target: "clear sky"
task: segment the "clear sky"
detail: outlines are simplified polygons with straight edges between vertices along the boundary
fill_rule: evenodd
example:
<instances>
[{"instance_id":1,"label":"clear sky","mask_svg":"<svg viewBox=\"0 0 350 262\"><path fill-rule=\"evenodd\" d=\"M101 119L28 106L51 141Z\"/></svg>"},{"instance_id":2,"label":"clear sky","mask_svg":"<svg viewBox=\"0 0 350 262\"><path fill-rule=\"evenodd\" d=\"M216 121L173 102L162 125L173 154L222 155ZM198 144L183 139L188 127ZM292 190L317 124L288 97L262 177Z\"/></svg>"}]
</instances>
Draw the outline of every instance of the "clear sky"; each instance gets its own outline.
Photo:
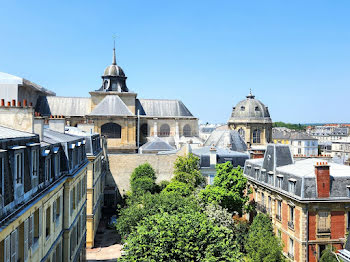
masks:
<instances>
[{"instance_id":1,"label":"clear sky","mask_svg":"<svg viewBox=\"0 0 350 262\"><path fill-rule=\"evenodd\" d=\"M112 62L113 35L117 35L116 45L117 61L128 77L127 84L129 89L136 92L140 98L158 98L179 99L203 122L221 123L227 121L235 104L245 98L251 88L256 97L268 106L273 120L297 123L320 122L350 122L349 106L350 102L350 1L297 0L289 1L218 1L164 1L132 1L14 1L0 0L0 71L23 77L47 88L62 96L89 96L88 92L100 88L102 71Z\"/></svg>"}]
</instances>

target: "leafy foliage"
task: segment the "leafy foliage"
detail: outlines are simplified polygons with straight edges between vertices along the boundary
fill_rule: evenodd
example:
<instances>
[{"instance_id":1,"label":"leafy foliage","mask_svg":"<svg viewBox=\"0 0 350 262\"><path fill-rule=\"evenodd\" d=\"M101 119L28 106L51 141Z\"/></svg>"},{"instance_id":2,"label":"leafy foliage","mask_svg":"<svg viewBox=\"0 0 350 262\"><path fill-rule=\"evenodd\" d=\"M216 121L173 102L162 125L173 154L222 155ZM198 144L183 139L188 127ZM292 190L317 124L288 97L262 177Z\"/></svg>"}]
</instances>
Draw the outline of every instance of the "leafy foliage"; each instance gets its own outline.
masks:
<instances>
[{"instance_id":1,"label":"leafy foliage","mask_svg":"<svg viewBox=\"0 0 350 262\"><path fill-rule=\"evenodd\" d=\"M124 237L131 233L142 220L147 217L151 216L158 213L166 212L170 214L179 212L185 213L195 211L199 211L199 207L194 197L184 197L174 192L169 193L167 192L163 192L159 194L150 194L150 193L137 197L132 197L127 200L127 207L121 210L119 214L118 222L116 227L118 232Z\"/></svg>"},{"instance_id":2,"label":"leafy foliage","mask_svg":"<svg viewBox=\"0 0 350 262\"><path fill-rule=\"evenodd\" d=\"M183 196L188 196L192 193L193 189L191 185L182 182L176 181L172 181L174 182L169 183L163 191L166 192L175 192Z\"/></svg>"},{"instance_id":3,"label":"leafy foliage","mask_svg":"<svg viewBox=\"0 0 350 262\"><path fill-rule=\"evenodd\" d=\"M132 174L131 173L130 183L132 194L141 195L146 193L147 192L155 193L157 190L157 186L155 182L156 178L154 169L152 167L149 163L145 163L145 164L140 165L136 168L134 170Z\"/></svg>"},{"instance_id":4,"label":"leafy foliage","mask_svg":"<svg viewBox=\"0 0 350 262\"><path fill-rule=\"evenodd\" d=\"M249 229L248 238L247 236L245 248L247 252L247 256L249 261L256 262L270 262L285 261L282 251L282 247L279 239L274 235L271 221L266 215L262 214L258 214L254 219L252 224Z\"/></svg>"},{"instance_id":5,"label":"leafy foliage","mask_svg":"<svg viewBox=\"0 0 350 262\"><path fill-rule=\"evenodd\" d=\"M155 171L149 163L144 163L135 168L132 174L131 175L130 182L132 182L140 178L148 177L149 178L155 181L156 179Z\"/></svg>"},{"instance_id":6,"label":"leafy foliage","mask_svg":"<svg viewBox=\"0 0 350 262\"><path fill-rule=\"evenodd\" d=\"M246 193L247 179L243 175L243 170L239 167L235 169L229 161L225 163L216 165L217 174L214 178L214 185L207 185L205 189L200 192L200 196L204 202L209 203L216 203L227 209L230 212L236 212L242 215L243 209L248 209L248 205L249 197Z\"/></svg>"},{"instance_id":7,"label":"leafy foliage","mask_svg":"<svg viewBox=\"0 0 350 262\"><path fill-rule=\"evenodd\" d=\"M216 204L210 204L205 207L205 213L208 217L209 219L213 221L216 225L225 227L230 229L234 229L234 222L232 214L228 212L228 210Z\"/></svg>"},{"instance_id":8,"label":"leafy foliage","mask_svg":"<svg viewBox=\"0 0 350 262\"><path fill-rule=\"evenodd\" d=\"M336 252L336 248L334 246L330 245L328 245L325 250L324 249L321 255L320 262L336 262L338 261L335 255L334 256L334 252Z\"/></svg>"},{"instance_id":9,"label":"leafy foliage","mask_svg":"<svg viewBox=\"0 0 350 262\"><path fill-rule=\"evenodd\" d=\"M174 171L175 177L174 175L173 181L176 181L185 183L192 186L194 188L200 185L204 182L204 179L202 175L199 170L200 166L199 165L199 158L194 155L191 153L187 156L179 156L175 162L174 165Z\"/></svg>"},{"instance_id":10,"label":"leafy foliage","mask_svg":"<svg viewBox=\"0 0 350 262\"><path fill-rule=\"evenodd\" d=\"M295 124L280 122L274 122L273 125L273 127L284 127L294 130L305 130L307 126L299 124Z\"/></svg>"},{"instance_id":11,"label":"leafy foliage","mask_svg":"<svg viewBox=\"0 0 350 262\"><path fill-rule=\"evenodd\" d=\"M126 246L126 255L120 261L205 261L209 262L220 261L242 261L242 255L239 251L236 244L233 239L231 231L224 227L219 227L207 218L205 214L198 212L193 212L187 213L177 212L174 214L163 212L147 218L143 221L129 237Z\"/></svg>"}]
</instances>

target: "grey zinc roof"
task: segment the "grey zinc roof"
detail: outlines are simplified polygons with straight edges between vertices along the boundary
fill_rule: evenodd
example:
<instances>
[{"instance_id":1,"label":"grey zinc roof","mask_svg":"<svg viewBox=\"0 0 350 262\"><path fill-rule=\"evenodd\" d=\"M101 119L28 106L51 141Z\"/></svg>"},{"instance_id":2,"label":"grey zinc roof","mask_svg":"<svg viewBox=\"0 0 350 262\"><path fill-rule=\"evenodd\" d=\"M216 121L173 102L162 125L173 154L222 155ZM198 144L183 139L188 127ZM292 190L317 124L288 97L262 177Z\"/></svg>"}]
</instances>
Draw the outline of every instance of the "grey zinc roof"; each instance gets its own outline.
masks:
<instances>
[{"instance_id":1,"label":"grey zinc roof","mask_svg":"<svg viewBox=\"0 0 350 262\"><path fill-rule=\"evenodd\" d=\"M91 109L91 102L90 98L74 97L64 97L50 96L46 97L41 95L38 100L36 107L36 111L40 113L45 116L53 115L74 116L84 116L90 113Z\"/></svg>"},{"instance_id":2,"label":"grey zinc roof","mask_svg":"<svg viewBox=\"0 0 350 262\"><path fill-rule=\"evenodd\" d=\"M138 99L137 102L137 109L140 110L140 115L152 116L161 117L193 117L192 113L188 110L186 106L179 100L154 99Z\"/></svg>"},{"instance_id":3,"label":"grey zinc roof","mask_svg":"<svg viewBox=\"0 0 350 262\"><path fill-rule=\"evenodd\" d=\"M18 138L27 137L32 137L36 136L35 134L18 130L2 126L0 126L0 139Z\"/></svg>"},{"instance_id":4,"label":"grey zinc roof","mask_svg":"<svg viewBox=\"0 0 350 262\"><path fill-rule=\"evenodd\" d=\"M228 146L231 150L236 151L243 152L247 150L247 147L244 141L237 131L233 130L216 130L211 133L211 134L207 140L204 144L204 146L213 146L213 145L217 148L228 148Z\"/></svg>"},{"instance_id":5,"label":"grey zinc roof","mask_svg":"<svg viewBox=\"0 0 350 262\"><path fill-rule=\"evenodd\" d=\"M45 128L44 131L44 142L50 143L51 144L60 142L61 143L67 142L71 142L76 140L80 138L80 137L63 133L58 132L47 128Z\"/></svg>"},{"instance_id":6,"label":"grey zinc roof","mask_svg":"<svg viewBox=\"0 0 350 262\"><path fill-rule=\"evenodd\" d=\"M129 109L125 104L120 98L119 96L115 95L108 95L104 97L104 98L92 111L89 115L96 116L133 116L132 112Z\"/></svg>"},{"instance_id":7,"label":"grey zinc roof","mask_svg":"<svg viewBox=\"0 0 350 262\"><path fill-rule=\"evenodd\" d=\"M272 136L273 139L279 139L298 140L318 140L309 135L304 132L292 131L285 131L281 130L273 129Z\"/></svg>"},{"instance_id":8,"label":"grey zinc roof","mask_svg":"<svg viewBox=\"0 0 350 262\"><path fill-rule=\"evenodd\" d=\"M35 90L43 93L47 95L55 95L55 93L49 90L45 89L45 88L30 81L26 79L9 74L8 73L0 72L0 84L12 84L23 85L29 87L30 87Z\"/></svg>"},{"instance_id":9,"label":"grey zinc roof","mask_svg":"<svg viewBox=\"0 0 350 262\"><path fill-rule=\"evenodd\" d=\"M152 151L170 151L175 149L170 145L170 144L158 137L157 137L153 140L148 142L142 146L141 147L141 148L143 152Z\"/></svg>"}]
</instances>

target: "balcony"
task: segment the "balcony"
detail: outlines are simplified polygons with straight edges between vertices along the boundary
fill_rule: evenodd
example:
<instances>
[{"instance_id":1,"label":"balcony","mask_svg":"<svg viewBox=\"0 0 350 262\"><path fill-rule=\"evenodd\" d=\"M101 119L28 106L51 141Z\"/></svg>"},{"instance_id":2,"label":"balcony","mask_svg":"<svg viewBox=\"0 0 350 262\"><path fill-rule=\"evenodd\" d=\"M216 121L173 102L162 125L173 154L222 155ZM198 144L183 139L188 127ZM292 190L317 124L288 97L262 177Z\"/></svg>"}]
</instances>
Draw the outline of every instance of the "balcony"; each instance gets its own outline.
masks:
<instances>
[{"instance_id":1,"label":"balcony","mask_svg":"<svg viewBox=\"0 0 350 262\"><path fill-rule=\"evenodd\" d=\"M289 252L288 253L288 257L292 260L294 261L294 254L293 254Z\"/></svg>"},{"instance_id":2,"label":"balcony","mask_svg":"<svg viewBox=\"0 0 350 262\"><path fill-rule=\"evenodd\" d=\"M294 223L292 221L288 221L288 227L293 230L294 230Z\"/></svg>"},{"instance_id":3,"label":"balcony","mask_svg":"<svg viewBox=\"0 0 350 262\"><path fill-rule=\"evenodd\" d=\"M264 213L268 212L266 210L266 209L265 205L264 205L260 203L256 203L256 209L261 212Z\"/></svg>"},{"instance_id":4,"label":"balcony","mask_svg":"<svg viewBox=\"0 0 350 262\"><path fill-rule=\"evenodd\" d=\"M281 215L277 214L276 215L276 219L280 221L281 221Z\"/></svg>"}]
</instances>

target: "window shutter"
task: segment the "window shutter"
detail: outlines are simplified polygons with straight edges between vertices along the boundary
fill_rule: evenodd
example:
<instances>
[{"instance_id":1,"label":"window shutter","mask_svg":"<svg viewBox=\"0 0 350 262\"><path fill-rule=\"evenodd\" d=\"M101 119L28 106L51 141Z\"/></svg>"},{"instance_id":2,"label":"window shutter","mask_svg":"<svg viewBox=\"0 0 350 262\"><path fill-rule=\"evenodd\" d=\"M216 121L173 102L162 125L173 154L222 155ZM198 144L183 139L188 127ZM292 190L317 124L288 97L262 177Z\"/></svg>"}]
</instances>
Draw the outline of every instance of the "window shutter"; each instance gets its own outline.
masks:
<instances>
[{"instance_id":1,"label":"window shutter","mask_svg":"<svg viewBox=\"0 0 350 262\"><path fill-rule=\"evenodd\" d=\"M11 254L10 250L11 246L10 247L11 242L10 240L10 236L7 236L4 241L4 262L10 262L11 260Z\"/></svg>"},{"instance_id":2,"label":"window shutter","mask_svg":"<svg viewBox=\"0 0 350 262\"><path fill-rule=\"evenodd\" d=\"M70 193L70 212L72 216L73 210L73 190L71 190Z\"/></svg>"},{"instance_id":3,"label":"window shutter","mask_svg":"<svg viewBox=\"0 0 350 262\"><path fill-rule=\"evenodd\" d=\"M17 229L15 230L11 233L11 262L17 262L17 256L18 258L17 254L18 240L18 234Z\"/></svg>"},{"instance_id":4,"label":"window shutter","mask_svg":"<svg viewBox=\"0 0 350 262\"><path fill-rule=\"evenodd\" d=\"M57 204L56 199L53 203L53 210L52 221L55 222L56 218L56 210Z\"/></svg>"},{"instance_id":5,"label":"window shutter","mask_svg":"<svg viewBox=\"0 0 350 262\"><path fill-rule=\"evenodd\" d=\"M42 222L42 207L40 207L38 212L39 216L39 226L38 224L39 231L38 229L39 233L39 238L41 237L42 233L42 225L43 227Z\"/></svg>"},{"instance_id":6,"label":"window shutter","mask_svg":"<svg viewBox=\"0 0 350 262\"><path fill-rule=\"evenodd\" d=\"M28 249L30 249L31 248L34 241L33 226L34 228L34 215L31 215L29 219L28 237Z\"/></svg>"},{"instance_id":7,"label":"window shutter","mask_svg":"<svg viewBox=\"0 0 350 262\"><path fill-rule=\"evenodd\" d=\"M26 261L28 257L28 231L29 225L28 225L30 218L29 218L24 221L24 231L23 238L24 236L23 243L24 243L23 250L24 261Z\"/></svg>"}]
</instances>

